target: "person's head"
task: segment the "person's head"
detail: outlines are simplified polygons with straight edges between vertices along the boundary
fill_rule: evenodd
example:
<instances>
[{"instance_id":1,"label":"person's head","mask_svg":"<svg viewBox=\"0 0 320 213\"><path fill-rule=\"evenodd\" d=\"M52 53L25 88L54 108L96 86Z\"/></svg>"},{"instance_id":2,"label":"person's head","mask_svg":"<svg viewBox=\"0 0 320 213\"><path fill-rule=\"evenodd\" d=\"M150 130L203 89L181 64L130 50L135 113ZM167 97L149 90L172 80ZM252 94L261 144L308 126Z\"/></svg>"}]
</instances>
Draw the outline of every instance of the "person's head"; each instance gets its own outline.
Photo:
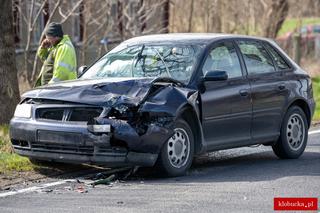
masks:
<instances>
[{"instance_id":1,"label":"person's head","mask_svg":"<svg viewBox=\"0 0 320 213\"><path fill-rule=\"evenodd\" d=\"M50 41L51 45L57 45L55 44L59 43L63 36L63 32L61 24L53 22L49 24L45 30L45 33L46 39Z\"/></svg>"}]
</instances>

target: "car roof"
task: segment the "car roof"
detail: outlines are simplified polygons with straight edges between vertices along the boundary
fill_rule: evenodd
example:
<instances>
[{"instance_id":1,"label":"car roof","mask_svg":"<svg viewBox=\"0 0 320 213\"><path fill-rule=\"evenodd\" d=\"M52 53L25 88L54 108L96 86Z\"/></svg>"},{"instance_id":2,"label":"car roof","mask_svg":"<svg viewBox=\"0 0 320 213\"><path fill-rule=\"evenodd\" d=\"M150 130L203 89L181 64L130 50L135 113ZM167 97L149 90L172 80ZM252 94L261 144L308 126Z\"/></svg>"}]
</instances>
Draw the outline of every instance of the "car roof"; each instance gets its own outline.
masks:
<instances>
[{"instance_id":1,"label":"car roof","mask_svg":"<svg viewBox=\"0 0 320 213\"><path fill-rule=\"evenodd\" d=\"M259 40L272 41L272 40L265 38L252 36L242 35L233 34L213 33L171 33L167 34L159 34L140 36L129 39L124 42L126 45L141 43L151 43L155 42L164 43L176 42L183 43L201 43L206 44L210 43L215 40L218 40L226 38L246 38L255 39Z\"/></svg>"}]
</instances>

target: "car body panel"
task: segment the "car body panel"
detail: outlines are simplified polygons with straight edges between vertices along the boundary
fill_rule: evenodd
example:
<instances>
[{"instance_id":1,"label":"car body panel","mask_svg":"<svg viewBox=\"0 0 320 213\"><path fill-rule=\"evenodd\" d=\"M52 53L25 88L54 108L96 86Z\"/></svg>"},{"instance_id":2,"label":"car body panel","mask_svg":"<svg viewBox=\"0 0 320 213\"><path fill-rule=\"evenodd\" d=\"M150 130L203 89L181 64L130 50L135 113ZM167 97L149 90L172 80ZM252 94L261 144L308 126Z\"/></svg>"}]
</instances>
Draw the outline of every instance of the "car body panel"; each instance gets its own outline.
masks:
<instances>
[{"instance_id":1,"label":"car body panel","mask_svg":"<svg viewBox=\"0 0 320 213\"><path fill-rule=\"evenodd\" d=\"M248 81L249 80L240 78L241 79L230 79L226 81L216 82L205 82L206 91L202 94L201 94L203 118L203 127L204 135L210 146L213 147L217 145L228 144L230 145L236 143L250 142L251 138L251 126L252 114L251 99L249 91L250 89ZM246 95L242 96L240 91L247 91Z\"/></svg>"}]
</instances>

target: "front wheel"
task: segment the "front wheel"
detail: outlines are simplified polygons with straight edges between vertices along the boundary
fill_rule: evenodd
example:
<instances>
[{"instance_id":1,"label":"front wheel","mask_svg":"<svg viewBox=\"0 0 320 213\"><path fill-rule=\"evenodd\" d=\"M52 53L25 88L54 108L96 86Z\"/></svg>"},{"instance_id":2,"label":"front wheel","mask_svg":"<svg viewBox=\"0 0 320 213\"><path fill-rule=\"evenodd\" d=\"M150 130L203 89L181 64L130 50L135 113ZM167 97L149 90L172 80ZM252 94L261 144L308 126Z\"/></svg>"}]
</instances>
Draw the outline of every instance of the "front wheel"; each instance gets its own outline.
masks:
<instances>
[{"instance_id":1,"label":"front wheel","mask_svg":"<svg viewBox=\"0 0 320 213\"><path fill-rule=\"evenodd\" d=\"M302 109L298 106L294 106L289 108L284 118L282 125L279 139L276 144L272 146L274 152L277 156L281 158L285 158L294 159L300 157L304 151L307 143L308 137L308 126L306 116Z\"/></svg>"},{"instance_id":2,"label":"front wheel","mask_svg":"<svg viewBox=\"0 0 320 213\"><path fill-rule=\"evenodd\" d=\"M185 174L190 167L192 163L194 151L194 138L193 133L188 123L182 119L178 119L175 123L175 127L173 136L169 138L162 148L158 159L157 164L160 168L163 171L169 176L180 176Z\"/></svg>"}]
</instances>

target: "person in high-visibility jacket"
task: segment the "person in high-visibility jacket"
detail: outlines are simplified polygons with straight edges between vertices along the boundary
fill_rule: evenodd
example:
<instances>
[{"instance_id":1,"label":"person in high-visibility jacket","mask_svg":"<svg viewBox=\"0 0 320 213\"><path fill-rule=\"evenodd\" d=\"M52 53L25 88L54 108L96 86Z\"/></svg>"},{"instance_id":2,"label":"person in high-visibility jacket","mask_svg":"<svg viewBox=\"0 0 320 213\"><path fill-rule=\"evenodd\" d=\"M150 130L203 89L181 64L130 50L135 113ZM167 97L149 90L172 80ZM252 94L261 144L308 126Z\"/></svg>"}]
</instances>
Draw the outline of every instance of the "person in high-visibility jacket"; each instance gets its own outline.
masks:
<instances>
[{"instance_id":1,"label":"person in high-visibility jacket","mask_svg":"<svg viewBox=\"0 0 320 213\"><path fill-rule=\"evenodd\" d=\"M68 35L64 35L61 25L52 21L45 30L45 38L42 42L37 52L38 57L40 58L43 64L41 71L36 82L35 86L41 86L47 84L58 82L66 80L77 79L77 73L76 71L77 65L75 49Z\"/></svg>"}]
</instances>

